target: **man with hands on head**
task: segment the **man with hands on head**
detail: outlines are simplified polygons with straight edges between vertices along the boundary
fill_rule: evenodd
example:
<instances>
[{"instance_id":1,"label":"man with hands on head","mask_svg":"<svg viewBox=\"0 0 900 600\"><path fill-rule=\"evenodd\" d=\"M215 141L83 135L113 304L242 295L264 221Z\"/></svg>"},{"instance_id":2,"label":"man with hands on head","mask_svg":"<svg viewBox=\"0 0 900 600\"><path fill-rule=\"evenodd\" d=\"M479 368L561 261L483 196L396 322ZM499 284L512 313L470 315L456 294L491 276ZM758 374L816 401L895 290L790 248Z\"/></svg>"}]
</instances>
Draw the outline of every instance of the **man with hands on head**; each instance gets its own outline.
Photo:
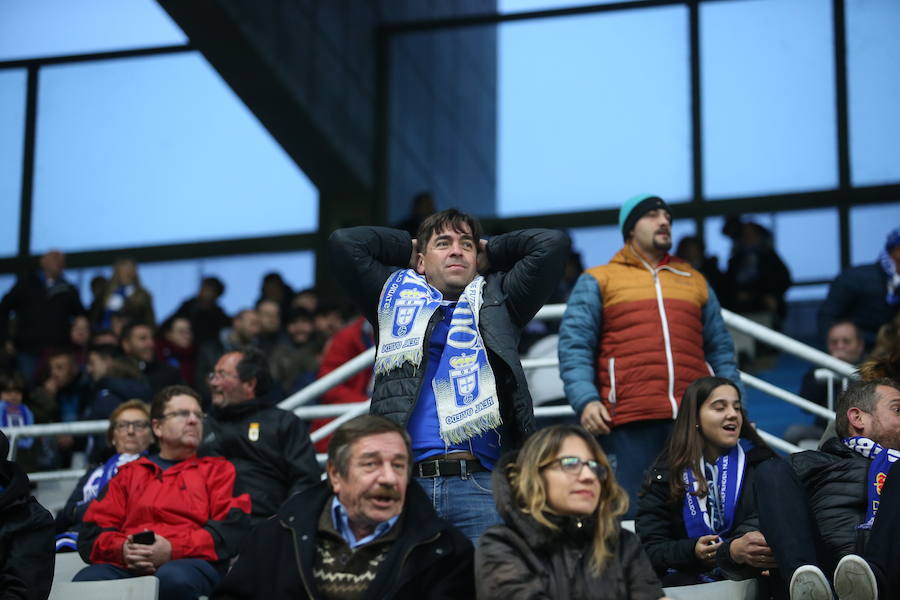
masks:
<instances>
[{"instance_id":1,"label":"man with hands on head","mask_svg":"<svg viewBox=\"0 0 900 600\"><path fill-rule=\"evenodd\" d=\"M157 394L151 407L151 426L160 448L159 453L138 459L122 467L106 488L86 511L77 547L83 559L91 564L76 575L74 581L94 581L153 575L160 580L160 597L168 599L196 598L210 593L220 578L228 559L233 555L248 526L251 505L248 495L233 496L235 469L231 463L220 457L197 457L197 449L202 438L203 420L199 395L188 386L168 386Z\"/></svg>"},{"instance_id":2,"label":"man with hands on head","mask_svg":"<svg viewBox=\"0 0 900 600\"><path fill-rule=\"evenodd\" d=\"M413 476L431 498L435 510L475 542L484 530L500 521L491 494L491 471L502 450L518 448L535 428L532 401L517 350L521 331L554 291L569 254L569 240L563 232L541 229L517 231L482 240L478 220L454 208L430 215L422 222L415 240L405 231L376 227L359 227L337 230L328 238L337 277L375 329L377 351L371 413L385 417L406 428L412 440Z\"/></svg>"}]
</instances>

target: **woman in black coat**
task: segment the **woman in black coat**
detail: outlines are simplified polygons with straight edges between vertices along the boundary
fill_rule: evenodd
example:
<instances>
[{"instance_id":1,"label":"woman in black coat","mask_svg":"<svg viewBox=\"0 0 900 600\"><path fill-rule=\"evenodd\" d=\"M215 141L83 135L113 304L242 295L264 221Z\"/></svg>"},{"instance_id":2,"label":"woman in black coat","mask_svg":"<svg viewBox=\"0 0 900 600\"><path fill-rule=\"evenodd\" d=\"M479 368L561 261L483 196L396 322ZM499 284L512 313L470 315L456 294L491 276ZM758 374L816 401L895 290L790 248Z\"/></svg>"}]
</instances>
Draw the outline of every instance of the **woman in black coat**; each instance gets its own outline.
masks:
<instances>
[{"instance_id":1,"label":"woman in black coat","mask_svg":"<svg viewBox=\"0 0 900 600\"><path fill-rule=\"evenodd\" d=\"M558 425L539 430L527 440L520 452L506 454L493 471L493 488L496 504L505 524L489 528L481 538L476 554L476 587L479 600L504 599L548 600L552 599L635 600L657 600L663 596L663 591L635 535L619 528L619 519L627 509L628 497L615 480L606 457L594 438L579 426Z\"/></svg>"},{"instance_id":2,"label":"woman in black coat","mask_svg":"<svg viewBox=\"0 0 900 600\"><path fill-rule=\"evenodd\" d=\"M650 470L641 490L635 528L655 570L666 586L688 585L726 579L739 580L757 577L763 590L780 588L779 594L790 588L792 597L830 598L830 586L819 568L802 561L800 565L791 564L789 585L773 584L768 572L778 567L776 556L760 528L756 484L763 468L771 476L791 471L767 446L749 421L741 402L741 393L732 381L719 377L704 377L693 382L686 390L667 447ZM800 596L800 589L816 587L820 595ZM790 480L782 479L786 493L795 484Z\"/></svg>"}]
</instances>

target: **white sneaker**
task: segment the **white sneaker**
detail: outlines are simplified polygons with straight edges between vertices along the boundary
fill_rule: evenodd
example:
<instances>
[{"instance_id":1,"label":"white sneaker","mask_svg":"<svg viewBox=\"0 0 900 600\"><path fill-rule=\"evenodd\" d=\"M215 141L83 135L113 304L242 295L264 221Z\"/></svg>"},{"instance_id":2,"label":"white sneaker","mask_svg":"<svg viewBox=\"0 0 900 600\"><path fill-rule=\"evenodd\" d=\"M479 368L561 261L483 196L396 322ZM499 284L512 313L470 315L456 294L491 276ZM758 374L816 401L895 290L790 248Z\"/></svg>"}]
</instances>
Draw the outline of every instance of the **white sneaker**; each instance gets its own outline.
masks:
<instances>
[{"instance_id":1,"label":"white sneaker","mask_svg":"<svg viewBox=\"0 0 900 600\"><path fill-rule=\"evenodd\" d=\"M834 580L835 589L840 600L878 600L877 582L869 564L861 556L850 554L842 558L835 569Z\"/></svg>"},{"instance_id":2,"label":"white sneaker","mask_svg":"<svg viewBox=\"0 0 900 600\"><path fill-rule=\"evenodd\" d=\"M832 600L832 593L831 588L824 574L818 567L811 565L803 565L795 570L791 578L789 589L790 593L790 600Z\"/></svg>"}]
</instances>

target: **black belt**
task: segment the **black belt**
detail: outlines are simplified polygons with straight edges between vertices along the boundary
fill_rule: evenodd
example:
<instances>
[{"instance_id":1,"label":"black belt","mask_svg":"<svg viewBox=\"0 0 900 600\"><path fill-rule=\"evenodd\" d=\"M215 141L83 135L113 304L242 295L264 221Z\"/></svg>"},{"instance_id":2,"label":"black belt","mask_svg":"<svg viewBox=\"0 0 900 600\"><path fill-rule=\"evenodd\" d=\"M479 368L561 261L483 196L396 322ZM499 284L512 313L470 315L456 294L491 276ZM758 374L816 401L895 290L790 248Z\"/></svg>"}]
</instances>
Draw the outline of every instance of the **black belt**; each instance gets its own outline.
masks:
<instances>
[{"instance_id":1,"label":"black belt","mask_svg":"<svg viewBox=\"0 0 900 600\"><path fill-rule=\"evenodd\" d=\"M458 476L465 473L482 472L489 471L478 460L456 460L439 459L435 460L427 460L414 464L414 476L429 478L444 476Z\"/></svg>"}]
</instances>

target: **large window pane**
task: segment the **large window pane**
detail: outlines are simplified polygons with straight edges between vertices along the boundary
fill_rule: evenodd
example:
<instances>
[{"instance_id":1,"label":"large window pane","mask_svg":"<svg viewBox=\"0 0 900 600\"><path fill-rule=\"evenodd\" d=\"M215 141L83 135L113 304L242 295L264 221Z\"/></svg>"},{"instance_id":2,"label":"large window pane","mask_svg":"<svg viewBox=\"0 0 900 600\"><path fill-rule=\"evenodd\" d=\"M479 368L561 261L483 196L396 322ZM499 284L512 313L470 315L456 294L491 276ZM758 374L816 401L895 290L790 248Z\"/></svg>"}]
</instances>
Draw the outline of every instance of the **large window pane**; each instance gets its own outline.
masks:
<instances>
[{"instance_id":1,"label":"large window pane","mask_svg":"<svg viewBox=\"0 0 900 600\"><path fill-rule=\"evenodd\" d=\"M691 194L687 10L682 6L508 23L500 27L498 130L498 213L502 216L581 210L617 206L635 193L657 193L670 202L687 199Z\"/></svg>"},{"instance_id":2,"label":"large window pane","mask_svg":"<svg viewBox=\"0 0 900 600\"><path fill-rule=\"evenodd\" d=\"M7 60L87 53L186 43L188 39L154 0L2 0L0 11L0 60Z\"/></svg>"},{"instance_id":3,"label":"large window pane","mask_svg":"<svg viewBox=\"0 0 900 600\"><path fill-rule=\"evenodd\" d=\"M854 185L873 185L900 181L900 89L900 35L900 4L895 0L846 0L846 18L850 143L852 178Z\"/></svg>"},{"instance_id":4,"label":"large window pane","mask_svg":"<svg viewBox=\"0 0 900 600\"><path fill-rule=\"evenodd\" d=\"M837 185L837 163L831 2L810 2L806 0L742 0L734 2L701 2L700 14L704 173L704 193L711 198L829 188Z\"/></svg>"},{"instance_id":5,"label":"large window pane","mask_svg":"<svg viewBox=\"0 0 900 600\"><path fill-rule=\"evenodd\" d=\"M139 264L138 269L142 284L153 296L153 303L157 321L161 322L173 313L183 301L196 295L202 278L208 276L217 276L225 285L225 292L219 302L229 315L245 308L252 308L259 296L263 276L270 271L279 272L287 283L295 290L305 289L314 285L315 256L312 250L280 253L267 253L189 260L143 263ZM89 307L91 300L90 281L95 275L111 276L111 267L90 267L81 269L68 269L65 276L79 287L84 305ZM3 290L4 276L0 276L0 290Z\"/></svg>"},{"instance_id":6,"label":"large window pane","mask_svg":"<svg viewBox=\"0 0 900 600\"><path fill-rule=\"evenodd\" d=\"M26 86L26 72L22 70L0 70L0 148L0 216L0 256L11 256L16 254L18 249L18 233L21 197L21 187Z\"/></svg>"},{"instance_id":7,"label":"large window pane","mask_svg":"<svg viewBox=\"0 0 900 600\"><path fill-rule=\"evenodd\" d=\"M888 232L900 226L900 203L853 207L850 211L851 261L852 265L860 265L875 262L884 247Z\"/></svg>"},{"instance_id":8,"label":"large window pane","mask_svg":"<svg viewBox=\"0 0 900 600\"><path fill-rule=\"evenodd\" d=\"M40 252L50 247L81 250L290 233L314 230L317 226L317 193L313 185L198 53L44 67L42 71L39 96L32 252Z\"/></svg>"},{"instance_id":9,"label":"large window pane","mask_svg":"<svg viewBox=\"0 0 900 600\"><path fill-rule=\"evenodd\" d=\"M776 251L789 268L793 281L803 281L833 279L840 272L839 233L838 217L836 209L820 209L775 213L774 232Z\"/></svg>"}]
</instances>

